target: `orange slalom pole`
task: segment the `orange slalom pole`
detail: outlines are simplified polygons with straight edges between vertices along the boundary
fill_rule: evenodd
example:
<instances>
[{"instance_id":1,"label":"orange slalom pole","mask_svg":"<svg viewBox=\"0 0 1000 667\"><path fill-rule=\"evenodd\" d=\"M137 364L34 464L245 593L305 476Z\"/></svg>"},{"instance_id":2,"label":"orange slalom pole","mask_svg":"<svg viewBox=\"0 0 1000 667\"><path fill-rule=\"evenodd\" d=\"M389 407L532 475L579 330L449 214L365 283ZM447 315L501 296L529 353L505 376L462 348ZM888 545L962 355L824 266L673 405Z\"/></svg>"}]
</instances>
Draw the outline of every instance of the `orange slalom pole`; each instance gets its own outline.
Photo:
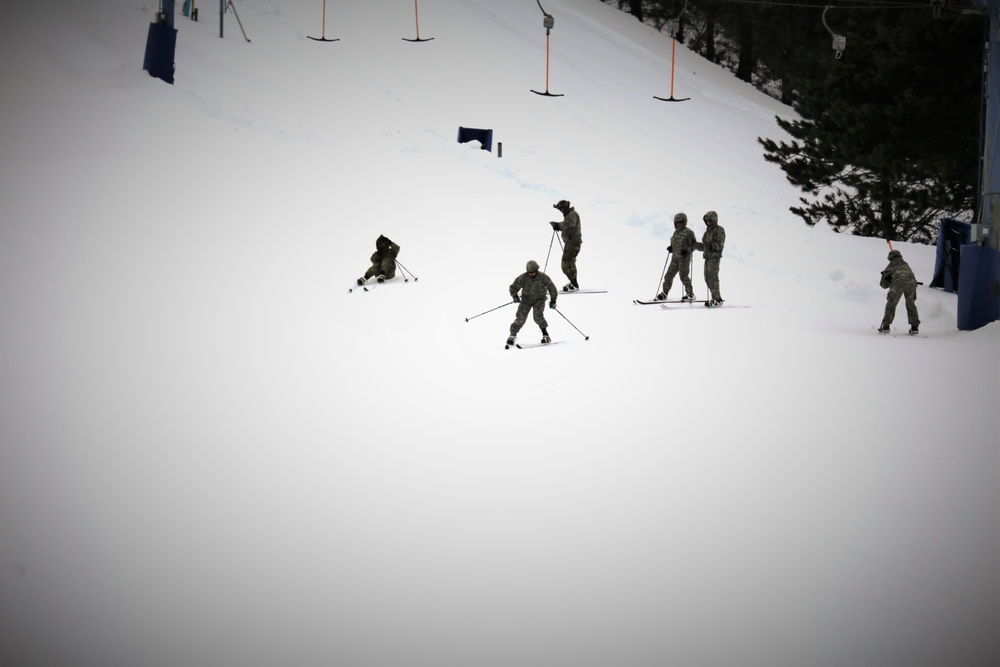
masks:
<instances>
[{"instance_id":1,"label":"orange slalom pole","mask_svg":"<svg viewBox=\"0 0 1000 667\"><path fill-rule=\"evenodd\" d=\"M673 97L674 89L674 76L675 62L676 40L675 38L672 38L672 46L671 69L671 77L670 96Z\"/></svg>"},{"instance_id":2,"label":"orange slalom pole","mask_svg":"<svg viewBox=\"0 0 1000 667\"><path fill-rule=\"evenodd\" d=\"M546 93L549 89L549 51L550 37L547 31L546 40Z\"/></svg>"}]
</instances>

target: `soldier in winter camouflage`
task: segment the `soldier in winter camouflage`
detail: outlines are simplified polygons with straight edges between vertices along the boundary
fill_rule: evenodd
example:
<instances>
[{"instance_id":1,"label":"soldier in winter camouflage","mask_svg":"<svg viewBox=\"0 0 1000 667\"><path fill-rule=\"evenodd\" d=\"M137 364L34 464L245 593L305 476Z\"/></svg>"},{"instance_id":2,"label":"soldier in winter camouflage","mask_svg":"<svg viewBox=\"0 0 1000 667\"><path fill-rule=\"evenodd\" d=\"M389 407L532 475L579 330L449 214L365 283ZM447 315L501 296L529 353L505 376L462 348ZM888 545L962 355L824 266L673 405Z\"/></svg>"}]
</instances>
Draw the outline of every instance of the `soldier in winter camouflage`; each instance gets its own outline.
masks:
<instances>
[{"instance_id":1,"label":"soldier in winter camouflage","mask_svg":"<svg viewBox=\"0 0 1000 667\"><path fill-rule=\"evenodd\" d=\"M704 276L710 291L710 299L705 306L717 306L722 305L724 301L721 296L719 277L719 270L725 242L725 229L718 224L718 214L714 211L707 211L702 220L706 223L706 230L703 235L702 241L695 244L695 249L703 252L704 260Z\"/></svg>"},{"instance_id":2,"label":"soldier in winter camouflage","mask_svg":"<svg viewBox=\"0 0 1000 667\"><path fill-rule=\"evenodd\" d=\"M697 243L694 232L687 227L687 216L683 213L679 213L674 216L675 231L671 238L671 244L667 249L669 253L674 253L664 278L662 291L656 296L657 300L666 300L674 278L679 272L685 291L682 301L694 300L693 286L690 274L691 264L691 254Z\"/></svg>"},{"instance_id":3,"label":"soldier in winter camouflage","mask_svg":"<svg viewBox=\"0 0 1000 667\"><path fill-rule=\"evenodd\" d=\"M905 297L905 306L911 334L918 334L920 322L916 304L917 281L913 272L898 250L891 250L888 254L889 265L881 272L880 287L888 289L887 300L883 320L878 330L881 333L888 332L893 321L900 297Z\"/></svg>"},{"instance_id":4,"label":"soldier in winter camouflage","mask_svg":"<svg viewBox=\"0 0 1000 667\"><path fill-rule=\"evenodd\" d=\"M509 292L514 303L519 303L514 322L510 326L510 333L506 345L512 345L516 339L517 334L526 322L529 311L533 311L534 322L540 327L543 336L540 342L549 343L550 339L547 329L547 323L543 315L546 299L548 295L550 308L555 308L558 292L554 283L547 275L539 270L539 266L536 261L532 260L526 263L526 272L518 276L509 287Z\"/></svg>"},{"instance_id":5,"label":"soldier in winter camouflage","mask_svg":"<svg viewBox=\"0 0 1000 667\"><path fill-rule=\"evenodd\" d=\"M550 225L557 231L561 231L563 250L561 269L570 282L563 287L563 291L575 291L579 289L577 274L576 259L582 247L582 233L579 215L567 200L561 200L552 206L565 215L562 222L551 221Z\"/></svg>"},{"instance_id":6,"label":"soldier in winter camouflage","mask_svg":"<svg viewBox=\"0 0 1000 667\"><path fill-rule=\"evenodd\" d=\"M381 234L376 241L376 251L370 258L371 265L362 278L357 279L358 286L363 285L370 277L377 276L380 283L395 277L396 265L395 259L400 251L400 247Z\"/></svg>"}]
</instances>

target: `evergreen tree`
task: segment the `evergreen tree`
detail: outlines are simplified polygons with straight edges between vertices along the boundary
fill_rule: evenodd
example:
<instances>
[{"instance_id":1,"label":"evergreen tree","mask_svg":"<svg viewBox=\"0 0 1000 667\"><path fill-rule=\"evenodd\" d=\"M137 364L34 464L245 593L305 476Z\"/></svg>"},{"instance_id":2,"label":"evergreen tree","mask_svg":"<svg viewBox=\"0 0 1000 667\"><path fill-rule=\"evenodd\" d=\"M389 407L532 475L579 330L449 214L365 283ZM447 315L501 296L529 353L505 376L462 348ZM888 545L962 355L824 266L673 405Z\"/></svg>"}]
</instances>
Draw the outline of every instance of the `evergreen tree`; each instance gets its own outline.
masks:
<instances>
[{"instance_id":1,"label":"evergreen tree","mask_svg":"<svg viewBox=\"0 0 1000 667\"><path fill-rule=\"evenodd\" d=\"M835 60L831 49L826 77L801 81L792 103L800 119L776 121L794 139L790 142L759 138L767 161L781 165L789 181L810 196L799 199L804 206L790 208L810 226L824 220L837 230L865 236L881 236L889 240L934 241L939 217L967 215L973 206L976 181L982 27L981 18L951 14L934 21L930 11L918 13L896 11L852 12L842 31L849 41L841 59Z\"/></svg>"}]
</instances>

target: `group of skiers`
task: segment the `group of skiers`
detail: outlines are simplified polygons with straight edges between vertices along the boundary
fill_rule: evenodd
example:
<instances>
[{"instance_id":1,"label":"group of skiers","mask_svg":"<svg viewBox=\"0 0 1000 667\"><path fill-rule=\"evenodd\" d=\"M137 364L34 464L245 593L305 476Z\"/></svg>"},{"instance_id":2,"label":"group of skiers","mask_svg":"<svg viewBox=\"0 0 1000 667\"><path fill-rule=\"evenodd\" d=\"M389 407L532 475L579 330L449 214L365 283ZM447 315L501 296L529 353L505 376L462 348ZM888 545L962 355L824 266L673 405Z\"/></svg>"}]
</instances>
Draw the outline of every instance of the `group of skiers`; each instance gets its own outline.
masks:
<instances>
[{"instance_id":1,"label":"group of skiers","mask_svg":"<svg viewBox=\"0 0 1000 667\"><path fill-rule=\"evenodd\" d=\"M674 232L667 250L670 262L664 277L662 290L655 298L661 301L666 301L674 279L679 273L685 292L681 299L683 302L695 300L690 270L693 250L703 252L704 260L704 277L710 291L710 297L705 305L709 307L721 306L724 302L721 295L719 276L720 265L725 242L725 229L718 224L718 214L714 211L707 211L702 218L707 226L701 241L697 241L694 232L687 227L688 218L684 212L678 213L674 216Z\"/></svg>"},{"instance_id":2,"label":"group of skiers","mask_svg":"<svg viewBox=\"0 0 1000 667\"><path fill-rule=\"evenodd\" d=\"M691 275L692 256L694 251L702 252L704 259L704 278L711 294L704 306L713 307L724 305L720 287L719 272L726 237L724 228L718 224L718 214L711 210L702 215L706 228L699 242L694 232L687 227L688 217L681 211L674 216L674 230L668 248L669 265L664 276L662 290L655 298L659 301L666 301L675 277L679 274L684 290L681 301L695 301ZM526 263L525 272L517 276L508 288L513 303L518 305L514 320L509 327L508 346L513 345L530 312L541 331L543 345L551 342L544 314L546 299L550 309L555 309L559 292L551 278L540 270L537 261L531 260ZM885 313L878 331L883 334L889 331L900 299L904 297L911 335L919 332L919 318L916 306L916 278L898 250L891 250L888 256L889 264L881 275L880 286L888 290ZM560 231L562 248L561 269L569 282L561 288L566 293L580 290L576 260L582 248L582 231L580 217L569 201L561 200L552 206L563 214L563 220L550 222L554 234ZM373 277L380 283L395 277L396 261L401 247L381 234L376 241L376 251L370 258L371 265L357 283L360 287Z\"/></svg>"},{"instance_id":3,"label":"group of skiers","mask_svg":"<svg viewBox=\"0 0 1000 667\"><path fill-rule=\"evenodd\" d=\"M525 272L517 276L509 287L509 292L513 302L518 305L514 320L510 326L506 346L514 345L517 335L526 322L528 313L532 312L534 321L539 327L542 334L541 343L546 344L551 342L544 313L545 302L548 297L550 309L556 309L558 292L554 283L548 275L540 271L537 261L531 260L527 262ZM574 292L579 290L578 273L576 265L576 259L582 247L582 229L579 215L569 201L561 200L552 206L563 214L563 221L550 221L553 233L560 232L563 251L561 261L561 269L569 281L563 288L563 292Z\"/></svg>"}]
</instances>

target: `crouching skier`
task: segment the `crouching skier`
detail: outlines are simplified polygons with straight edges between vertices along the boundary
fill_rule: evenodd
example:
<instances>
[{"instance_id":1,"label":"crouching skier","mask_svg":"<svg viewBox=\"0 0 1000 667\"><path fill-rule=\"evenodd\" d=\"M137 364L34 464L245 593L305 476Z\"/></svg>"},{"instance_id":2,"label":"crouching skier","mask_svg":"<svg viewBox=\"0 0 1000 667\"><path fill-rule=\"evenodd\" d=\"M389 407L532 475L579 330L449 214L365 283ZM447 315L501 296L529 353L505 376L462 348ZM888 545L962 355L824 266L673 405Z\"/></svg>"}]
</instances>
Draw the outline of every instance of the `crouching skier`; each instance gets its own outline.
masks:
<instances>
[{"instance_id":1,"label":"crouching skier","mask_svg":"<svg viewBox=\"0 0 1000 667\"><path fill-rule=\"evenodd\" d=\"M381 283L394 277L397 265L395 259L400 251L400 247L385 236L381 234L376 241L376 250L370 258L371 265L362 278L356 279L359 286L363 286L370 277L377 277L377 282Z\"/></svg>"},{"instance_id":2,"label":"crouching skier","mask_svg":"<svg viewBox=\"0 0 1000 667\"><path fill-rule=\"evenodd\" d=\"M558 294L558 290L549 276L539 270L539 266L536 261L532 260L526 263L526 272L518 276L509 287L509 292L514 303L518 304L515 320L510 326L510 333L505 345L509 347L515 343L517 334L526 322L529 311L533 311L534 322L540 327L542 335L541 343L546 344L551 342L547 329L547 323L543 314L546 298L549 297L549 308L555 308Z\"/></svg>"},{"instance_id":3,"label":"crouching skier","mask_svg":"<svg viewBox=\"0 0 1000 667\"><path fill-rule=\"evenodd\" d=\"M916 304L918 283L910 266L904 261L901 253L897 250L891 250L888 254L889 265L881 272L880 287L888 290L887 301L882 322L878 329L878 333L889 333L900 298L905 298L905 307L908 321L910 325L909 334L914 335L919 334L919 314Z\"/></svg>"}]
</instances>

